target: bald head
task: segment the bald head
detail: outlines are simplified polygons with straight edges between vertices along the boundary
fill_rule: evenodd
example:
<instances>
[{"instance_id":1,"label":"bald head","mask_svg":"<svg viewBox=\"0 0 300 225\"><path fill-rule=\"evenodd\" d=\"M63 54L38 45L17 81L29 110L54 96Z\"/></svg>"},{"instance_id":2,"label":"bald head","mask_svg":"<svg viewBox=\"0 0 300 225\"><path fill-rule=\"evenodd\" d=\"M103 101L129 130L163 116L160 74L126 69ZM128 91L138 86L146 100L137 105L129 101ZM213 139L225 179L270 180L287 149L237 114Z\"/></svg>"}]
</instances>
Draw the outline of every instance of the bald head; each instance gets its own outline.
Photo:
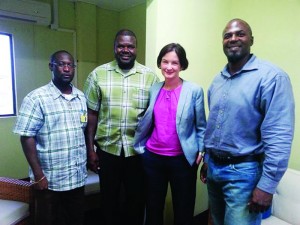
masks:
<instances>
[{"instance_id":1,"label":"bald head","mask_svg":"<svg viewBox=\"0 0 300 225\"><path fill-rule=\"evenodd\" d=\"M230 20L225 27L223 31L222 36L224 36L224 34L228 29L230 27L235 24L243 24L243 25L247 30L250 36L252 36L252 30L249 24L245 21L241 19L237 18Z\"/></svg>"}]
</instances>

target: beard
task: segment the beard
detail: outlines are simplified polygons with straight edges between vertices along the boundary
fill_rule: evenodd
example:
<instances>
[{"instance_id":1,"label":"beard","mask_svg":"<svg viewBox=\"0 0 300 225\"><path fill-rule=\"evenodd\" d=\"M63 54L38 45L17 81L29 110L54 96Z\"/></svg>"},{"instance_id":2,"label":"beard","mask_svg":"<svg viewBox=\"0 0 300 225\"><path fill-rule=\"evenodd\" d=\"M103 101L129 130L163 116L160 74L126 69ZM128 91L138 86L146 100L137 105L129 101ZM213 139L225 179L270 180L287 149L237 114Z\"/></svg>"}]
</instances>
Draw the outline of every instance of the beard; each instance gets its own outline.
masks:
<instances>
[{"instance_id":1,"label":"beard","mask_svg":"<svg viewBox=\"0 0 300 225\"><path fill-rule=\"evenodd\" d=\"M241 54L237 52L231 52L226 54L228 61L228 62L235 63L242 59L243 58L242 54Z\"/></svg>"},{"instance_id":2,"label":"beard","mask_svg":"<svg viewBox=\"0 0 300 225\"><path fill-rule=\"evenodd\" d=\"M122 69L129 69L133 68L135 62L136 56L132 56L127 60L123 60L121 56L117 55L115 55L115 57L119 67Z\"/></svg>"},{"instance_id":3,"label":"beard","mask_svg":"<svg viewBox=\"0 0 300 225\"><path fill-rule=\"evenodd\" d=\"M228 62L235 63L243 59L250 53L250 49L246 49L245 47L242 47L237 50L230 50L230 48L223 47L223 51L227 58Z\"/></svg>"}]
</instances>

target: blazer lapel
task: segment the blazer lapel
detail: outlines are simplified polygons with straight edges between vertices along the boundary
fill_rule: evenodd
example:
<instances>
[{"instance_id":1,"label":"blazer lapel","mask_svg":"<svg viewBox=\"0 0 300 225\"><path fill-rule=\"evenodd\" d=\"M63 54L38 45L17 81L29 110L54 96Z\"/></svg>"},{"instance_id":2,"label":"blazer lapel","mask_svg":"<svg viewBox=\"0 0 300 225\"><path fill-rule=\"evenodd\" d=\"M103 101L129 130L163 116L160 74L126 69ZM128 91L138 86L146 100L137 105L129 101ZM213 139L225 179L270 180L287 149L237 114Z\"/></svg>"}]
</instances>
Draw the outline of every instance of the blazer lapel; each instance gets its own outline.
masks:
<instances>
[{"instance_id":1,"label":"blazer lapel","mask_svg":"<svg viewBox=\"0 0 300 225\"><path fill-rule=\"evenodd\" d=\"M182 88L181 91L178 104L177 109L176 119L176 123L180 123L182 117L183 111L184 108L187 100L187 96L188 96L190 92L190 88L188 87L188 83L183 80Z\"/></svg>"},{"instance_id":2,"label":"blazer lapel","mask_svg":"<svg viewBox=\"0 0 300 225\"><path fill-rule=\"evenodd\" d=\"M151 94L151 100L149 104L149 109L150 107L151 111L153 111L154 105L158 96L159 93L164 83L165 82L162 82L155 84L153 87Z\"/></svg>"}]
</instances>

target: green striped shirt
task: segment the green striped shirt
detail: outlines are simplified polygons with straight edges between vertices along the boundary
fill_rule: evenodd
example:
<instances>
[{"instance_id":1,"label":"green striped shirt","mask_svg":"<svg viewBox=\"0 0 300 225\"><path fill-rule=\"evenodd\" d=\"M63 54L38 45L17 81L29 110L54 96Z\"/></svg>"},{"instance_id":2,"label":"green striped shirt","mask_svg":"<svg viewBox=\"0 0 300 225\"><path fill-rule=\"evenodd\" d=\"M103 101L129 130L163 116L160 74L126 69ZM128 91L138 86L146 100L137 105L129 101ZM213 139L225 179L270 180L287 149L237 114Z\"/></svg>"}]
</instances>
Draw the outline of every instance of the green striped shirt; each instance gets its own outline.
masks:
<instances>
[{"instance_id":1,"label":"green striped shirt","mask_svg":"<svg viewBox=\"0 0 300 225\"><path fill-rule=\"evenodd\" d=\"M116 61L112 61L112 62L99 66L90 73L84 85L84 92L86 96L88 108L92 110L99 111L98 124L95 139L98 145L102 150L115 155L120 155L122 147L124 148L125 157L131 156L136 154L132 145L135 130L138 122L148 105L149 97L149 89L154 83L160 80L152 70L136 62L134 66L131 70L124 72L118 66Z\"/></svg>"}]
</instances>

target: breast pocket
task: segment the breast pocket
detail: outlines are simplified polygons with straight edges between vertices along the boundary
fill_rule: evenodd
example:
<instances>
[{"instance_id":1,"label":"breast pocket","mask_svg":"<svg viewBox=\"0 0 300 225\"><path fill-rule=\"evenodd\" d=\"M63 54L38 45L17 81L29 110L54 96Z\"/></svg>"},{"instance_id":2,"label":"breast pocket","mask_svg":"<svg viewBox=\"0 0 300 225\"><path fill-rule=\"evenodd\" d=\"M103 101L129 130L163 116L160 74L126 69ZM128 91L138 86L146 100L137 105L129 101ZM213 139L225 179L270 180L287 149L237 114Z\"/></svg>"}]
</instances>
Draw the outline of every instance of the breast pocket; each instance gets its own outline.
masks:
<instances>
[{"instance_id":1,"label":"breast pocket","mask_svg":"<svg viewBox=\"0 0 300 225\"><path fill-rule=\"evenodd\" d=\"M143 110L147 108L149 100L149 90L140 88L137 88L133 96L134 107L138 109L142 109Z\"/></svg>"}]
</instances>

